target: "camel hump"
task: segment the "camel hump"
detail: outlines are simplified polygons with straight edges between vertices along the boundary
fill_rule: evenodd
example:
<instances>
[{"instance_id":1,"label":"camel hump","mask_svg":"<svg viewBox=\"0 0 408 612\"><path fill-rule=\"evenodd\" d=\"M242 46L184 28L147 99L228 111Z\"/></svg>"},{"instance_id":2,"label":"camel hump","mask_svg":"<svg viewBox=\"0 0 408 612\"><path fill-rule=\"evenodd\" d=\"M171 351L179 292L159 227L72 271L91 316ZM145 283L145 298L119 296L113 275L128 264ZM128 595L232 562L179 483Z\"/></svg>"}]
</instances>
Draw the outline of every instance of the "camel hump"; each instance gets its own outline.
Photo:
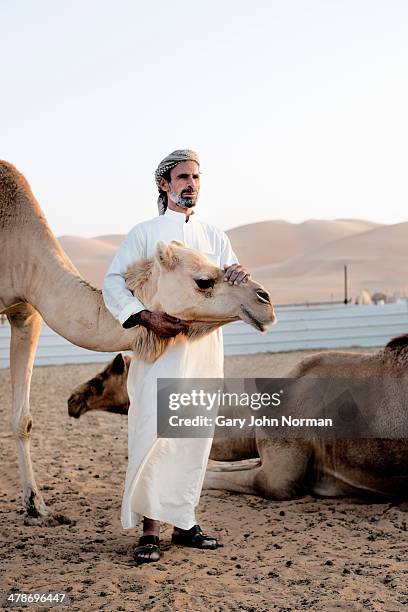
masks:
<instances>
[{"instance_id":1,"label":"camel hump","mask_svg":"<svg viewBox=\"0 0 408 612\"><path fill-rule=\"evenodd\" d=\"M14 165L9 162L5 160L1 160L0 158L0 166L6 168L7 168L12 171L17 171Z\"/></svg>"},{"instance_id":2,"label":"camel hump","mask_svg":"<svg viewBox=\"0 0 408 612\"><path fill-rule=\"evenodd\" d=\"M0 160L0 229L13 228L21 228L23 223L37 221L39 220L46 224L43 214L36 200L26 179L17 168L7 161Z\"/></svg>"},{"instance_id":3,"label":"camel hump","mask_svg":"<svg viewBox=\"0 0 408 612\"><path fill-rule=\"evenodd\" d=\"M402 334L402 335L392 338L385 346L385 348L392 349L390 350L402 349L408 346L408 334Z\"/></svg>"},{"instance_id":4,"label":"camel hump","mask_svg":"<svg viewBox=\"0 0 408 612\"><path fill-rule=\"evenodd\" d=\"M14 165L4 160L0 160L0 184L7 182L12 181L16 182L21 175L21 174Z\"/></svg>"},{"instance_id":5,"label":"camel hump","mask_svg":"<svg viewBox=\"0 0 408 612\"><path fill-rule=\"evenodd\" d=\"M4 160L0 160L0 187L2 204L10 203L15 195L21 190L26 193L31 194L31 190L25 178L17 169L17 168L10 163Z\"/></svg>"},{"instance_id":6,"label":"camel hump","mask_svg":"<svg viewBox=\"0 0 408 612\"><path fill-rule=\"evenodd\" d=\"M327 354L323 353L316 353L318 354L308 356L304 358L293 367L287 375L287 378L300 378L305 377L308 373L317 369L324 363L325 358Z\"/></svg>"}]
</instances>

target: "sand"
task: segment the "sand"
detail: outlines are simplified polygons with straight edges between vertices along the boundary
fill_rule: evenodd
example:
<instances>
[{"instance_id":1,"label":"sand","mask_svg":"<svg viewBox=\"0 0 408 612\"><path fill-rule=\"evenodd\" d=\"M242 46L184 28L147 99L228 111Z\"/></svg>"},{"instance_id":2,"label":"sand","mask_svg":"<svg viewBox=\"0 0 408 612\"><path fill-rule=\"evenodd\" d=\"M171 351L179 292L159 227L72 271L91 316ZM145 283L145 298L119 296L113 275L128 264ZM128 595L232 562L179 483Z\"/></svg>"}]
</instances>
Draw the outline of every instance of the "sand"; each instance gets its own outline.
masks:
<instances>
[{"instance_id":1,"label":"sand","mask_svg":"<svg viewBox=\"0 0 408 612\"><path fill-rule=\"evenodd\" d=\"M327 245L330 251L330 245L342 239L367 232L377 227L377 224L362 220L308 220L297 224L282 220L273 220L253 223L230 229L227 233L240 261L252 269L256 267L282 262L291 258Z\"/></svg>"},{"instance_id":2,"label":"sand","mask_svg":"<svg viewBox=\"0 0 408 612\"><path fill-rule=\"evenodd\" d=\"M162 536L163 556L159 563L139 567L133 562L131 552L137 533L133 530L122 530L120 523L120 507L126 460L126 417L104 413L88 413L78 421L67 417L66 400L74 386L90 377L101 368L98 364L37 367L34 372L31 397L34 420L32 439L32 457L37 480L52 511L66 515L67 523L54 527L25 526L22 511L16 449L8 427L10 396L9 371L0 371L0 409L2 413L0 493L0 591L15 588L29 591L50 589L69 592L72 600L69 609L75 611L101 610L222 611L371 610L393 612L405 609L408 604L407 503L369 503L356 499L318 499L308 496L298 500L280 502L220 491L203 491L197 515L202 528L222 538L224 547L214 551L201 551L170 546L171 526L164 526ZM226 358L226 376L280 376L304 354L298 352Z\"/></svg>"}]
</instances>

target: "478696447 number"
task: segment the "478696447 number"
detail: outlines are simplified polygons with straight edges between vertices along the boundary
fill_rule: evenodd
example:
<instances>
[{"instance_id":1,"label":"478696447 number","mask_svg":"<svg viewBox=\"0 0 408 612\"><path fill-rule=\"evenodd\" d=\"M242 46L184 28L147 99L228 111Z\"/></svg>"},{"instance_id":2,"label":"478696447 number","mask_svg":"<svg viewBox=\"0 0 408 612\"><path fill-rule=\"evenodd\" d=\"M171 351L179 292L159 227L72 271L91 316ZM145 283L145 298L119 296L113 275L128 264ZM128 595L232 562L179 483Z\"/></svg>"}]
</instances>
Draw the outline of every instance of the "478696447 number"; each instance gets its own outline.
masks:
<instances>
[{"instance_id":1,"label":"478696447 number","mask_svg":"<svg viewBox=\"0 0 408 612\"><path fill-rule=\"evenodd\" d=\"M20 606L27 606L30 604L37 604L46 603L49 605L66 605L70 603L69 594L62 592L26 592L10 591L5 593L2 599L2 605L6 608L10 608Z\"/></svg>"}]
</instances>

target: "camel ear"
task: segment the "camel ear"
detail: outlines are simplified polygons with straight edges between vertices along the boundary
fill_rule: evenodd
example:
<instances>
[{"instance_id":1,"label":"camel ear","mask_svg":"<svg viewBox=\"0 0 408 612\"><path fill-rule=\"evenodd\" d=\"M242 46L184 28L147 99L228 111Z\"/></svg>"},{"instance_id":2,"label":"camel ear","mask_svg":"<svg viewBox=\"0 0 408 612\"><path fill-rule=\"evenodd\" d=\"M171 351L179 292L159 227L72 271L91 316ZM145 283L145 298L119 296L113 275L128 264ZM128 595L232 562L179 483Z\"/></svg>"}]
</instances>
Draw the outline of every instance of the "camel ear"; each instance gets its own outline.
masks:
<instances>
[{"instance_id":1,"label":"camel ear","mask_svg":"<svg viewBox=\"0 0 408 612\"><path fill-rule=\"evenodd\" d=\"M117 354L111 364L111 372L115 374L122 374L125 370L125 364L124 357L121 352L118 355Z\"/></svg>"},{"instance_id":2,"label":"camel ear","mask_svg":"<svg viewBox=\"0 0 408 612\"><path fill-rule=\"evenodd\" d=\"M172 248L171 244L167 244L162 241L158 241L156 249L156 257L162 267L169 271L174 270L178 263L179 263L179 259L176 254L174 249Z\"/></svg>"}]
</instances>

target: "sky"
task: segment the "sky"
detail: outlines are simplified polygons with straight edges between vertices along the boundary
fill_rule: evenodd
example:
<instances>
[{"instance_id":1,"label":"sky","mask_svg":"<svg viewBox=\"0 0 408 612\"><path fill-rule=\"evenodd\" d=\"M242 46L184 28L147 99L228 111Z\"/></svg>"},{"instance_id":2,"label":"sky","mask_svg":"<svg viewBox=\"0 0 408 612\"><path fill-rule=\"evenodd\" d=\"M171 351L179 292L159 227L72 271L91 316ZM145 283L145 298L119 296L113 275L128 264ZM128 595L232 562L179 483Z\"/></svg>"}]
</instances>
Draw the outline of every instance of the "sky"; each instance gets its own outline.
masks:
<instances>
[{"instance_id":1,"label":"sky","mask_svg":"<svg viewBox=\"0 0 408 612\"><path fill-rule=\"evenodd\" d=\"M191 148L199 152L201 163L201 194L196 209L201 218L224 229L262 220L283 219L296 223L307 219L362 218L384 223L407 221L408 183L408 3L403 0L255 0L156 1L104 0L0 0L0 49L2 60L0 106L0 158L11 162L26 176L55 234L90 236L127 233L134 224L157 215L154 171L160 160L175 148Z\"/></svg>"}]
</instances>

